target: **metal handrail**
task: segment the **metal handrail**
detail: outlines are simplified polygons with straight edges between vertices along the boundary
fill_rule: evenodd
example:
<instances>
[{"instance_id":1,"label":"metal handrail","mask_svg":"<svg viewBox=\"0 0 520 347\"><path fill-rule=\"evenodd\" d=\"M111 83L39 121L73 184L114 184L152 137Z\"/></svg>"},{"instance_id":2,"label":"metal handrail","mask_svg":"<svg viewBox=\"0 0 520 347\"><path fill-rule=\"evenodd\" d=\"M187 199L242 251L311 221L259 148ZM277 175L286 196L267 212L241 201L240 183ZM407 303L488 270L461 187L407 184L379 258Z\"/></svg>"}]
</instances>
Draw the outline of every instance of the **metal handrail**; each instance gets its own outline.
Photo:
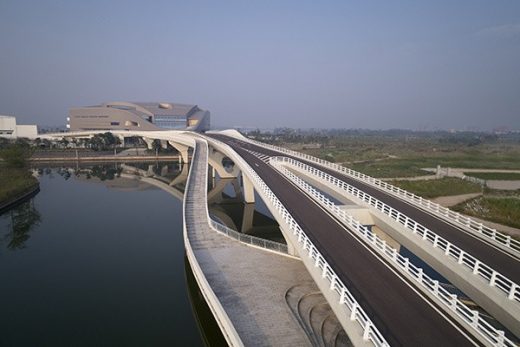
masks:
<instances>
[{"instance_id":1,"label":"metal handrail","mask_svg":"<svg viewBox=\"0 0 520 347\"><path fill-rule=\"evenodd\" d=\"M298 187L313 198L328 211L347 225L352 230L361 236L374 249L412 278L449 309L452 311L479 334L495 346L513 347L517 345L505 336L504 331L495 328L479 315L478 311L472 310L459 299L456 294L452 294L440 285L439 281L433 279L424 273L423 269L412 264L409 259L403 256L394 248L390 246L382 239L363 225L344 210L340 208L319 191L281 165L282 159L293 160L288 158L271 158L270 160L274 167Z\"/></svg>"},{"instance_id":2,"label":"metal handrail","mask_svg":"<svg viewBox=\"0 0 520 347\"><path fill-rule=\"evenodd\" d=\"M278 252L285 254L288 254L288 249L287 245L273 241L264 239L250 235L244 234L236 231L222 224L221 224L210 218L209 222L211 227L218 232L226 235L241 242L262 248Z\"/></svg>"},{"instance_id":3,"label":"metal handrail","mask_svg":"<svg viewBox=\"0 0 520 347\"><path fill-rule=\"evenodd\" d=\"M391 218L401 224L408 230L415 234L419 235L423 241L428 242L435 248L438 248L444 252L444 255L455 259L457 263L468 267L472 272L472 274L477 275L484 279L490 286L499 288L506 295L509 300L513 300L520 301L520 286L505 276L442 237L393 208L370 195L348 184L333 176L299 161L286 157L273 157L270 159L275 166L280 162L298 168L326 181L367 203Z\"/></svg>"},{"instance_id":4,"label":"metal handrail","mask_svg":"<svg viewBox=\"0 0 520 347\"><path fill-rule=\"evenodd\" d=\"M447 208L383 181L350 169L313 156L301 153L280 147L249 139L247 141L262 147L291 155L329 168L353 178L360 180L378 188L382 189L408 201L419 205L419 206L456 224L469 229L504 246L513 251L520 252L520 241L515 239L508 235L487 226L468 217Z\"/></svg>"},{"instance_id":5,"label":"metal handrail","mask_svg":"<svg viewBox=\"0 0 520 347\"><path fill-rule=\"evenodd\" d=\"M361 327L363 331L363 340L370 341L376 346L389 346L388 343L362 308L319 251L280 201L267 185L242 157L234 153L228 145L211 137L210 141L221 146L229 148L229 154L234 162L256 183L255 187L272 205L289 228L289 230L296 239L295 245L300 248L300 256L306 255L313 261L315 266L321 270L322 278L327 280L330 285L329 288L337 293L340 297L339 304L345 306L348 311L350 311L349 319L358 323Z\"/></svg>"}]
</instances>

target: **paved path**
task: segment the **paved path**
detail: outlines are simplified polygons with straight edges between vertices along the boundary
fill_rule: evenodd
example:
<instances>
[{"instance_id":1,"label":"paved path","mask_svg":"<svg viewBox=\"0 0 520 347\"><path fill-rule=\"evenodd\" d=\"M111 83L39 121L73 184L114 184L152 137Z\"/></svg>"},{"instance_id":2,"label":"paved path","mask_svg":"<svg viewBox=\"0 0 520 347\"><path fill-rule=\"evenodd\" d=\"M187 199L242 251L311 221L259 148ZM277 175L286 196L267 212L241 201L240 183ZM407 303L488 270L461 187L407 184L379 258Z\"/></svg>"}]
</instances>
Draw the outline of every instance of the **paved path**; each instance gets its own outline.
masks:
<instances>
[{"instance_id":1,"label":"paved path","mask_svg":"<svg viewBox=\"0 0 520 347\"><path fill-rule=\"evenodd\" d=\"M207 186L206 177L199 172L207 169L206 162L198 159L198 155L207 155L202 148L202 152L196 151L192 168L193 172L199 171L194 177L190 177L190 185L196 187L188 189L185 214L187 233L191 247L205 277L221 304L245 346L310 346L309 339L290 310L285 298L288 289L299 284L312 282L312 278L300 260L247 246L216 232L209 226L207 218L207 204L204 190Z\"/></svg>"},{"instance_id":2,"label":"paved path","mask_svg":"<svg viewBox=\"0 0 520 347\"><path fill-rule=\"evenodd\" d=\"M447 196L443 196L432 199L432 201L441 205L441 206L448 207L454 206L465 201L472 199L481 195L483 194L481 193L469 193L471 194L466 194Z\"/></svg>"}]
</instances>

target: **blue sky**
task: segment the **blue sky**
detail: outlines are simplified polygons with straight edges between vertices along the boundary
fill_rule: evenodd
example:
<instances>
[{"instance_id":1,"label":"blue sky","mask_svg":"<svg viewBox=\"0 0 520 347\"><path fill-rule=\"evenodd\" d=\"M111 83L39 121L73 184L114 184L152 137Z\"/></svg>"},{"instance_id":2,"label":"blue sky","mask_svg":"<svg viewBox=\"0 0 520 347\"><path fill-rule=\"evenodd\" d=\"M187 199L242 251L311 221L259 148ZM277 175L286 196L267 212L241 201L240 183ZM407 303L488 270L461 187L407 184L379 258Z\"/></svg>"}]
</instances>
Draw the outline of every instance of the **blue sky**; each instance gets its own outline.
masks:
<instances>
[{"instance_id":1,"label":"blue sky","mask_svg":"<svg viewBox=\"0 0 520 347\"><path fill-rule=\"evenodd\" d=\"M0 114L15 114L20 122L53 125L64 124L68 108L113 100L146 101L173 101L196 104L211 111L213 124L218 126L364 128L407 128L411 129L520 127L520 1L257 1L46 1L0 0Z\"/></svg>"}]
</instances>

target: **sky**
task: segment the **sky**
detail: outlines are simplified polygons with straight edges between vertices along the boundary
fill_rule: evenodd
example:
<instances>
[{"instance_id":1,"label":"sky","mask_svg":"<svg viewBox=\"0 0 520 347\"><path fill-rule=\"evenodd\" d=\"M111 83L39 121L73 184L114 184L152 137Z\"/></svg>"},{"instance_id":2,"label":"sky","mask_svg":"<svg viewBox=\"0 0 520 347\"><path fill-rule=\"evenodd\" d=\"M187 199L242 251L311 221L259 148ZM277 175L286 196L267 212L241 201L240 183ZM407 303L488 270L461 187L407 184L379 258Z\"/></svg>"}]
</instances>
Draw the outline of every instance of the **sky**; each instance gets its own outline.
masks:
<instances>
[{"instance_id":1,"label":"sky","mask_svg":"<svg viewBox=\"0 0 520 347\"><path fill-rule=\"evenodd\" d=\"M0 114L16 115L20 124L65 125L68 108L98 104L105 101L167 101L194 104L211 112L212 125L219 127L367 128L374 129L398 128L424 130L443 129L490 129L503 126L520 130L520 1L511 0L423 1L193 1L50 1L0 0Z\"/></svg>"}]
</instances>

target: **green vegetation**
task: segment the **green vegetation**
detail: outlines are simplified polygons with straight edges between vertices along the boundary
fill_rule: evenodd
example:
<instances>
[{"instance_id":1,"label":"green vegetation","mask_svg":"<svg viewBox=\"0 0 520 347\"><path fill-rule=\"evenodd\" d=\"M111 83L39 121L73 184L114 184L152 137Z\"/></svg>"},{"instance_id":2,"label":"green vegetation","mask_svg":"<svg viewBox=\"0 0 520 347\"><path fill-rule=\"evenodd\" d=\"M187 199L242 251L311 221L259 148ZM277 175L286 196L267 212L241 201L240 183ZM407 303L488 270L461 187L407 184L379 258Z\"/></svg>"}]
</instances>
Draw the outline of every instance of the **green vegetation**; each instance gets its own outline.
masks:
<instances>
[{"instance_id":1,"label":"green vegetation","mask_svg":"<svg viewBox=\"0 0 520 347\"><path fill-rule=\"evenodd\" d=\"M520 195L517 193L509 195L487 195L470 200L453 207L453 209L467 215L478 217L483 219L517 228L520 228Z\"/></svg>"},{"instance_id":2,"label":"green vegetation","mask_svg":"<svg viewBox=\"0 0 520 347\"><path fill-rule=\"evenodd\" d=\"M14 168L10 168L0 165L0 182L3 182L0 185L0 205L6 202L16 198L18 196L23 194L33 188L38 182L36 178L31 175L27 169Z\"/></svg>"},{"instance_id":3,"label":"green vegetation","mask_svg":"<svg viewBox=\"0 0 520 347\"><path fill-rule=\"evenodd\" d=\"M366 163L346 164L345 166L373 177L382 178L414 177L433 174L422 170L420 164L419 164L412 160L383 160L385 161L370 162Z\"/></svg>"},{"instance_id":4,"label":"green vegetation","mask_svg":"<svg viewBox=\"0 0 520 347\"><path fill-rule=\"evenodd\" d=\"M372 176L383 178L409 177L429 174L421 168L434 168L438 165L455 168L490 169L515 169L520 170L520 134L504 134L498 135L486 133L462 132L424 132L401 130L378 131L360 130L307 130L277 129L271 133L251 132L251 136L258 140L279 145L335 162Z\"/></svg>"},{"instance_id":5,"label":"green vegetation","mask_svg":"<svg viewBox=\"0 0 520 347\"><path fill-rule=\"evenodd\" d=\"M119 138L114 136L111 132L106 132L106 133L94 135L92 138L82 140L85 142L85 146L90 148L96 151L101 150L115 149L116 146L122 144Z\"/></svg>"},{"instance_id":6,"label":"green vegetation","mask_svg":"<svg viewBox=\"0 0 520 347\"><path fill-rule=\"evenodd\" d=\"M451 177L448 177L439 179L412 181L391 181L392 184L425 198L432 198L442 196L456 195L482 192L482 187L479 185L474 183Z\"/></svg>"},{"instance_id":7,"label":"green vegetation","mask_svg":"<svg viewBox=\"0 0 520 347\"><path fill-rule=\"evenodd\" d=\"M5 203L27 192L35 186L38 182L36 178L31 175L27 168L27 159L32 155L32 150L26 142L22 141L17 141L14 143L2 143L0 149L0 158L3 160L0 163L0 205Z\"/></svg>"},{"instance_id":8,"label":"green vegetation","mask_svg":"<svg viewBox=\"0 0 520 347\"><path fill-rule=\"evenodd\" d=\"M463 173L467 176L479 178L485 180L520 180L520 173L508 172L467 172Z\"/></svg>"}]
</instances>

